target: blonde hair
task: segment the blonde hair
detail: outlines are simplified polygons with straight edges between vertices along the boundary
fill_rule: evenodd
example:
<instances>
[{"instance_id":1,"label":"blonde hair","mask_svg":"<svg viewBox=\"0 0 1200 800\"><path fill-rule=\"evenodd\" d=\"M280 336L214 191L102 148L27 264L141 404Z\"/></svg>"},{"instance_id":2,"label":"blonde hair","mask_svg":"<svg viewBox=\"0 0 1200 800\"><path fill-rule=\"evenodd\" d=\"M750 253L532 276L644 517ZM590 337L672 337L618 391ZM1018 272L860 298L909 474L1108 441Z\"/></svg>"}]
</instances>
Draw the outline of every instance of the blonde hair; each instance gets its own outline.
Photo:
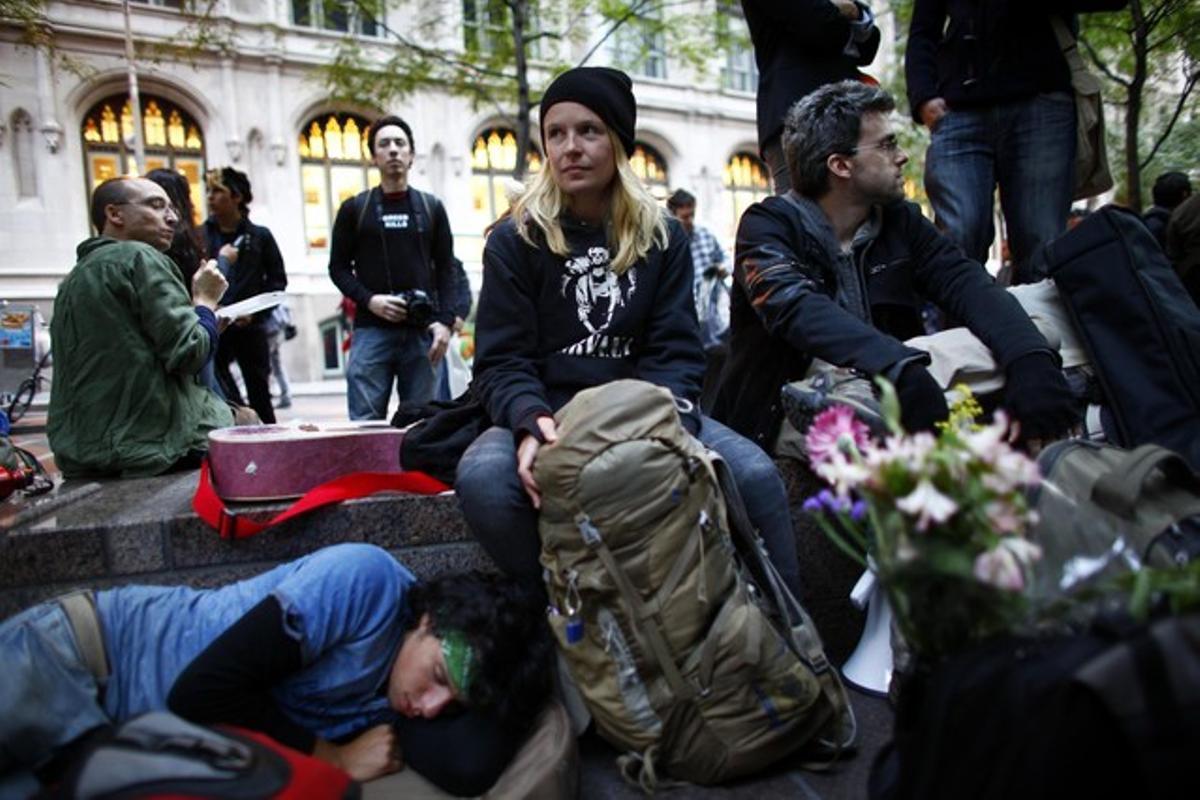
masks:
<instances>
[{"instance_id":1,"label":"blonde hair","mask_svg":"<svg viewBox=\"0 0 1200 800\"><path fill-rule=\"evenodd\" d=\"M616 169L611 186L610 211L607 221L608 243L613 254L610 269L618 275L623 274L656 245L665 248L670 240L663 210L633 171L623 145L610 128L608 134L612 145ZM547 162L541 170L527 181L524 193L512 203L511 212L520 237L536 248L533 227L540 229L551 252L564 257L570 253L559 219L567 205L567 199L554 180Z\"/></svg>"}]
</instances>

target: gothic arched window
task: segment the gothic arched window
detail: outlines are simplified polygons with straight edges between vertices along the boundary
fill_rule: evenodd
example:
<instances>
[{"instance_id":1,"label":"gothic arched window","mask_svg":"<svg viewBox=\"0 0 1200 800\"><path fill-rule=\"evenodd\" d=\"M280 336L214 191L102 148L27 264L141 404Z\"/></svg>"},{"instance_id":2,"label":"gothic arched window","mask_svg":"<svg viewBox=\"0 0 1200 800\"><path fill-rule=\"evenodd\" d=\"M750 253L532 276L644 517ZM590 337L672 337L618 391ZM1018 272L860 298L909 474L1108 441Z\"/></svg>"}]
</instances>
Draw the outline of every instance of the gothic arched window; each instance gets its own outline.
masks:
<instances>
[{"instance_id":1,"label":"gothic arched window","mask_svg":"<svg viewBox=\"0 0 1200 800\"><path fill-rule=\"evenodd\" d=\"M173 169L184 175L189 183L193 205L201 219L205 206L203 175L205 170L204 137L199 124L188 112L165 98L151 94L140 94L145 161L141 173L160 168ZM97 185L110 178L130 174L138 174L135 156L133 116L128 94L118 93L99 101L85 115L81 124L81 134L87 167L86 174L88 198Z\"/></svg>"},{"instance_id":2,"label":"gothic arched window","mask_svg":"<svg viewBox=\"0 0 1200 800\"><path fill-rule=\"evenodd\" d=\"M472 209L474 216L471 228L481 230L494 221L507 210L509 204L505 189L505 181L512 176L517 160L517 143L515 131L505 128L490 128L483 131L475 138L471 153L471 187ZM542 167L541 156L531 143L526 159L526 173L537 173Z\"/></svg>"},{"instance_id":3,"label":"gothic arched window","mask_svg":"<svg viewBox=\"0 0 1200 800\"><path fill-rule=\"evenodd\" d=\"M630 164L634 172L643 182L655 197L661 201L665 200L669 194L669 179L665 160L658 151L648 144L638 142L630 159Z\"/></svg>"},{"instance_id":4,"label":"gothic arched window","mask_svg":"<svg viewBox=\"0 0 1200 800\"><path fill-rule=\"evenodd\" d=\"M334 219L338 209L345 200L379 183L379 172L372 162L367 140L370 122L360 115L341 112L325 112L312 117L299 132L299 148L306 242L309 249L323 249L328 248Z\"/></svg>"},{"instance_id":5,"label":"gothic arched window","mask_svg":"<svg viewBox=\"0 0 1200 800\"><path fill-rule=\"evenodd\" d=\"M747 152L738 152L731 157L723 169L723 182L731 203L731 212L729 234L734 236L741 216L750 205L767 197L772 194L769 175L766 165L756 156Z\"/></svg>"}]
</instances>

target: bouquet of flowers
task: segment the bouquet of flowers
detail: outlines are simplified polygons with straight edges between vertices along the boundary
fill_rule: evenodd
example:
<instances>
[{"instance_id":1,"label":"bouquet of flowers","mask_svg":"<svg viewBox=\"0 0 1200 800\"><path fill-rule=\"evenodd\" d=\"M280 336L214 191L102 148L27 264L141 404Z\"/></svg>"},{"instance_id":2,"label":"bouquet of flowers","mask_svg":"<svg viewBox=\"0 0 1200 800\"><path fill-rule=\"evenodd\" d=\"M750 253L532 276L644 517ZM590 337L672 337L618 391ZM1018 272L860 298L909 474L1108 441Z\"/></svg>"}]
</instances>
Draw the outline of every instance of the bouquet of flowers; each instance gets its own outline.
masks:
<instances>
[{"instance_id":1,"label":"bouquet of flowers","mask_svg":"<svg viewBox=\"0 0 1200 800\"><path fill-rule=\"evenodd\" d=\"M804 503L833 542L851 557L874 570L883 585L904 638L918 655L936 660L996 634L1022 627L1028 610L1024 593L1031 565L1040 557L1040 549L1024 537L1034 518L1023 491L1040 480L1035 462L1008 445L1009 424L1001 411L987 427L973 424L980 409L968 390L961 386L949 421L941 425L938 433L905 434L899 423L899 404L892 385L880 380L882 409L890 434L881 441L872 441L866 428L847 407L834 405L820 414L806 433L806 444L814 472L831 485Z\"/></svg>"}]
</instances>

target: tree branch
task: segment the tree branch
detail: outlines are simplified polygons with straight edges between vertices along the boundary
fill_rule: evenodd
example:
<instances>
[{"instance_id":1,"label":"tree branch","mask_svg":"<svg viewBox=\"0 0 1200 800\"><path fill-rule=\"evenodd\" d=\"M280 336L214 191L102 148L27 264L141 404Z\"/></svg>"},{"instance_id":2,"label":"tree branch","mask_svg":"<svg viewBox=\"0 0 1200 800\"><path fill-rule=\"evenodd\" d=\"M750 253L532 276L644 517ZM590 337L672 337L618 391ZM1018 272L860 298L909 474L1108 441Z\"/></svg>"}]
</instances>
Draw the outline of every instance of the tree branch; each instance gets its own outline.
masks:
<instances>
[{"instance_id":1,"label":"tree branch","mask_svg":"<svg viewBox=\"0 0 1200 800\"><path fill-rule=\"evenodd\" d=\"M1087 52L1090 59L1098 70L1112 81L1128 89L1132 82L1122 77L1110 69L1101 58L1100 55L1086 39L1079 38L1077 41L1083 44L1084 48Z\"/></svg>"},{"instance_id":2,"label":"tree branch","mask_svg":"<svg viewBox=\"0 0 1200 800\"><path fill-rule=\"evenodd\" d=\"M1150 152L1138 165L1143 169L1149 165L1172 131L1184 108L1188 97L1200 79L1200 73L1192 73L1188 78L1167 126L1155 142Z\"/></svg>"}]
</instances>

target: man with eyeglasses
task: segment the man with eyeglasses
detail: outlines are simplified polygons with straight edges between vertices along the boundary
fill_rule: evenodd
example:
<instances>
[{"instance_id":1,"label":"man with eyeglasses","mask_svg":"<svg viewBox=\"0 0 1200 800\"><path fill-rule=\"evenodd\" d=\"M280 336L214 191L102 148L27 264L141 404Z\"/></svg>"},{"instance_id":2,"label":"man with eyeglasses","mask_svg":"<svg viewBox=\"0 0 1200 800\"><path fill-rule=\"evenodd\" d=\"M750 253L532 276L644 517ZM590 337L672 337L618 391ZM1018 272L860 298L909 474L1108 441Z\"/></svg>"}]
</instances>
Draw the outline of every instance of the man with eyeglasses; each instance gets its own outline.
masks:
<instances>
[{"instance_id":1,"label":"man with eyeglasses","mask_svg":"<svg viewBox=\"0 0 1200 800\"><path fill-rule=\"evenodd\" d=\"M1007 377L1003 404L1020 425L1023 438L1040 440L1066 431L1075 419L1074 401L1059 367L1058 357L1014 298L995 283L979 263L970 260L923 217L918 206L904 200L903 166L908 159L892 128L893 99L881 89L850 80L822 87L793 106L786 117L783 142L793 189L749 207L738 228L731 313L733 337L714 416L774 452L784 423L780 391L785 384L804 378L815 359L871 377L882 374L896 386L902 406L902 422L909 431L928 430L949 415L942 388L927 370L930 355L903 342L922 333L921 307L928 299L956 317L989 348Z\"/></svg>"},{"instance_id":2,"label":"man with eyeglasses","mask_svg":"<svg viewBox=\"0 0 1200 800\"><path fill-rule=\"evenodd\" d=\"M86 240L78 246L79 261L59 287L50 324L56 366L46 427L58 467L66 477L116 476L127 477L157 475L175 468L196 467L207 446L207 431L234 424L232 409L201 384L196 375L215 350L219 331L215 310L228 284L211 260L197 271L189 293L175 264L164 254L171 243L178 214L160 185L142 178L114 178L99 185L93 195L90 218L101 235Z\"/></svg>"}]
</instances>

